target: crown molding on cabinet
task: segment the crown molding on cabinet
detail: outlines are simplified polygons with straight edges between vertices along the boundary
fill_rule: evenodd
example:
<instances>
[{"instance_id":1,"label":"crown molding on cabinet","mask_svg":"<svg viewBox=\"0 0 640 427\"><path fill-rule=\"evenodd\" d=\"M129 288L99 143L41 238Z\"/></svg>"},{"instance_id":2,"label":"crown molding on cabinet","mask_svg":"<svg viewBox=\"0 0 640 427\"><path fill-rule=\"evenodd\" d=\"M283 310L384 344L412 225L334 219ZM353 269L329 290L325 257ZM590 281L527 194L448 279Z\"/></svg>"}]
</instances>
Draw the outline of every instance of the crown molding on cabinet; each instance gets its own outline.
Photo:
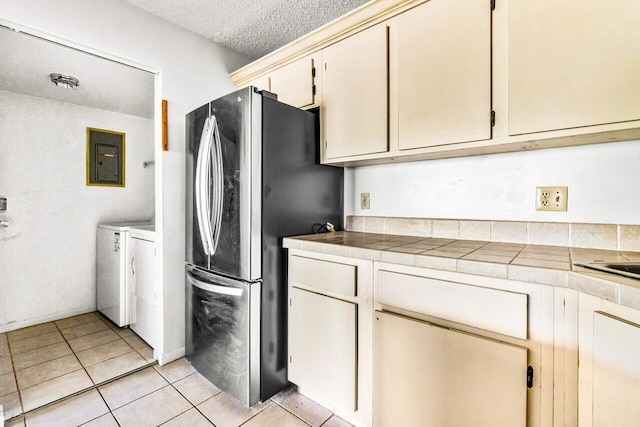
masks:
<instances>
[{"instance_id":1,"label":"crown molding on cabinet","mask_svg":"<svg viewBox=\"0 0 640 427\"><path fill-rule=\"evenodd\" d=\"M428 1L429 0L378 0L366 4L341 17L257 60L229 74L233 82L240 88L258 77L322 49L343 39Z\"/></svg>"}]
</instances>

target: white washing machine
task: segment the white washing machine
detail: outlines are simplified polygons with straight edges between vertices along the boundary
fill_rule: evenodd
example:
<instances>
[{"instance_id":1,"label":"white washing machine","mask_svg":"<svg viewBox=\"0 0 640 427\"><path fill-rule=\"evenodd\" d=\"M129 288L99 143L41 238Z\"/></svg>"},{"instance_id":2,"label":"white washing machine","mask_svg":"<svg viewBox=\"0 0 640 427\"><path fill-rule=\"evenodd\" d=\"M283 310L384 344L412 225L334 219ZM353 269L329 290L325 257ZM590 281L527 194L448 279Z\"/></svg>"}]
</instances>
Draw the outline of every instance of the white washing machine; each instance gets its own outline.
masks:
<instances>
[{"instance_id":1,"label":"white washing machine","mask_svg":"<svg viewBox=\"0 0 640 427\"><path fill-rule=\"evenodd\" d=\"M136 229L148 231L155 231L154 223L146 221L98 224L97 232L97 310L121 327L129 325L131 321L131 290L133 279L133 252L131 236L131 231Z\"/></svg>"}]
</instances>

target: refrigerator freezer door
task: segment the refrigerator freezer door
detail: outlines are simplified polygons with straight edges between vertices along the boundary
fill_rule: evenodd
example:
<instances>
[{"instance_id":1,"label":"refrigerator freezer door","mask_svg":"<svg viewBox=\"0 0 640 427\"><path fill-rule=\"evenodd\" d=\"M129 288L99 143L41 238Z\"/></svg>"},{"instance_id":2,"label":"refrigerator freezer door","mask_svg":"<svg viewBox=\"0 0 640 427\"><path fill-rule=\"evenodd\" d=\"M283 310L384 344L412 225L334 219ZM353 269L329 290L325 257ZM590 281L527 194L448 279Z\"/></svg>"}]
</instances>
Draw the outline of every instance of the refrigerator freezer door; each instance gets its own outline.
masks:
<instances>
[{"instance_id":1,"label":"refrigerator freezer door","mask_svg":"<svg viewBox=\"0 0 640 427\"><path fill-rule=\"evenodd\" d=\"M187 262L218 273L246 280L256 280L261 277L260 260L261 196L260 190L261 168L261 95L253 92L253 88L245 88L214 101L208 106L204 106L187 115L187 137L188 141L187 164Z\"/></svg>"},{"instance_id":2,"label":"refrigerator freezer door","mask_svg":"<svg viewBox=\"0 0 640 427\"><path fill-rule=\"evenodd\" d=\"M197 370L216 386L250 406L260 399L260 282L248 282L230 279L203 271L187 264L186 273L187 280L186 309L186 357Z\"/></svg>"}]
</instances>

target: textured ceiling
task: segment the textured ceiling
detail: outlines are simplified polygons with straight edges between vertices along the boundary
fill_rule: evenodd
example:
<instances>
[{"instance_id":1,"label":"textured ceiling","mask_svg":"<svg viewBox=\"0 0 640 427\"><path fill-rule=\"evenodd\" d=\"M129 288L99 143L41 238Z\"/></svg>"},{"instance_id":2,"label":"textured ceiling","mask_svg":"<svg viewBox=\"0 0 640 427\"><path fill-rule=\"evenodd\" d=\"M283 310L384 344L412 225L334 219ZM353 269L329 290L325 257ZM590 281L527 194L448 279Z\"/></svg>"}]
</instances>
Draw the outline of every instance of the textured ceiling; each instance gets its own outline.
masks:
<instances>
[{"instance_id":1,"label":"textured ceiling","mask_svg":"<svg viewBox=\"0 0 640 427\"><path fill-rule=\"evenodd\" d=\"M177 25L254 59L258 58L274 50L364 4L368 0L125 0L130 3Z\"/></svg>"},{"instance_id":2,"label":"textured ceiling","mask_svg":"<svg viewBox=\"0 0 640 427\"><path fill-rule=\"evenodd\" d=\"M0 27L0 51L2 55L0 62L0 90L8 91L106 110L153 119L154 75L150 73L35 37ZM79 79L79 87L76 91L55 86L48 76L52 73L57 73L71 75Z\"/></svg>"}]
</instances>

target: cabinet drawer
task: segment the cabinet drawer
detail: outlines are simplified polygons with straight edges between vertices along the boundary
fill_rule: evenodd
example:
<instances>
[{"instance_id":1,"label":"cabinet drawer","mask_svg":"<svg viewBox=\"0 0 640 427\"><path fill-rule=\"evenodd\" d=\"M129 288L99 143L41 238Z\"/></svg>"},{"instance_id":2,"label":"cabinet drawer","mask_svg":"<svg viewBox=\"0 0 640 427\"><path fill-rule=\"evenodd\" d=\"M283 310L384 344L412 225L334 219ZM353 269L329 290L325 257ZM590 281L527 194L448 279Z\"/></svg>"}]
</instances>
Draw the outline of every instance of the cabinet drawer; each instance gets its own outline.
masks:
<instances>
[{"instance_id":1,"label":"cabinet drawer","mask_svg":"<svg viewBox=\"0 0 640 427\"><path fill-rule=\"evenodd\" d=\"M528 316L527 305L527 295L523 294L487 288L380 270L378 274L377 295L377 302L383 304L491 331L521 339L527 339Z\"/></svg>"},{"instance_id":2,"label":"cabinet drawer","mask_svg":"<svg viewBox=\"0 0 640 427\"><path fill-rule=\"evenodd\" d=\"M296 256L289 257L289 281L294 284L309 286L327 291L355 297L357 295L356 280L357 268L353 265L343 264Z\"/></svg>"}]
</instances>

